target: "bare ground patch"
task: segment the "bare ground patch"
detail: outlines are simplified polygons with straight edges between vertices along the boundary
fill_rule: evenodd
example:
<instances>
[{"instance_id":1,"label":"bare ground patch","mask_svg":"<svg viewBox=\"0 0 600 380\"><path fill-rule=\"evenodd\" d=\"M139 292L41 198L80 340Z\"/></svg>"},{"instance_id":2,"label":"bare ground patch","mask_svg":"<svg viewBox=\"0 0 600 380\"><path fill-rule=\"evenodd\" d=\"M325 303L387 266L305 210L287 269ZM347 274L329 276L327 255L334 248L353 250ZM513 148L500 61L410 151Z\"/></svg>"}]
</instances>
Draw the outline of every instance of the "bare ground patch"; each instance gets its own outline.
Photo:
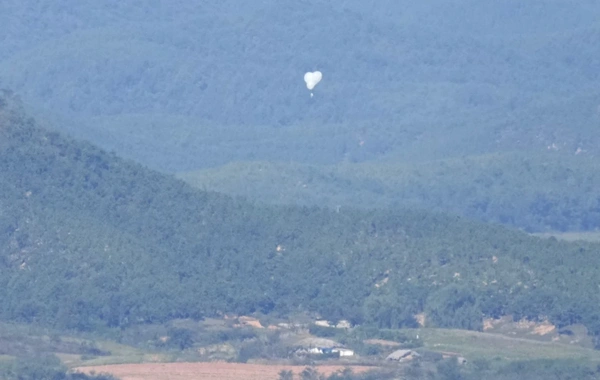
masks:
<instances>
[{"instance_id":1,"label":"bare ground patch","mask_svg":"<svg viewBox=\"0 0 600 380\"><path fill-rule=\"evenodd\" d=\"M92 372L99 373L109 373L123 380L199 380L203 379L220 380L277 380L279 372L283 370L291 370L298 376L307 366L274 365L234 363L214 362L206 362L204 363L155 363L108 365L100 366L80 367L73 369L88 374ZM315 367L318 372L328 376L333 373L348 367L338 365L320 365ZM377 368L365 366L350 366L355 373L362 373Z\"/></svg>"},{"instance_id":2,"label":"bare ground patch","mask_svg":"<svg viewBox=\"0 0 600 380\"><path fill-rule=\"evenodd\" d=\"M389 340L379 339L368 339L363 341L365 343L374 345L378 345L392 347L396 347L401 345L401 343Z\"/></svg>"}]
</instances>

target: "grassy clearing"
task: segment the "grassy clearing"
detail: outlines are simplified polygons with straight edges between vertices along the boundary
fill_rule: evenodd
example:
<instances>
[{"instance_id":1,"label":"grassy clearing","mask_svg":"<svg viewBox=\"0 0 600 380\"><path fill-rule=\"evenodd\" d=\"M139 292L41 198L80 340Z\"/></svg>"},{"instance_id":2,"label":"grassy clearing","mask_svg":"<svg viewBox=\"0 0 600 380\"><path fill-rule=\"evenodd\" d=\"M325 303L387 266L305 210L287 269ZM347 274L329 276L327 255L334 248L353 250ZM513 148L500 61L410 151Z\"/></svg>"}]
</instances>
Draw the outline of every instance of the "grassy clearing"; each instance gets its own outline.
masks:
<instances>
[{"instance_id":1,"label":"grassy clearing","mask_svg":"<svg viewBox=\"0 0 600 380\"><path fill-rule=\"evenodd\" d=\"M76 355L58 354L57 355L68 367L72 368L76 367L97 366L107 365L126 364L152 363L159 362L169 362L174 361L175 358L162 354L148 354L140 353L142 354L122 356L115 355L96 357L87 359L83 356Z\"/></svg>"},{"instance_id":2,"label":"grassy clearing","mask_svg":"<svg viewBox=\"0 0 600 380\"><path fill-rule=\"evenodd\" d=\"M543 359L558 360L563 359L580 361L593 365L600 364L600 351L573 344L541 340L516 328L512 329L507 326L502 333L479 332L451 329L424 328L420 329L405 329L397 331L410 338L418 336L424 347L416 349L464 356L470 361L481 358L497 363L505 363L510 361ZM54 352L69 368L109 365L114 364L161 363L183 361L199 361L196 351L167 351L160 352L149 349L139 348L103 339L92 339L75 336L59 335L55 332L15 325L13 326L0 326L0 337L4 336L5 349L13 349L18 346L21 351L15 351L14 355L19 355L23 349L23 345L46 352ZM10 362L13 352L9 350L8 355L0 356L0 367ZM220 330L226 328L221 322L209 321L210 325ZM9 327L13 327L12 334L8 334ZM356 358L357 359L376 359L372 357ZM389 347L387 351L392 352L395 347ZM94 350L104 353L95 355Z\"/></svg>"},{"instance_id":3,"label":"grassy clearing","mask_svg":"<svg viewBox=\"0 0 600 380\"><path fill-rule=\"evenodd\" d=\"M600 363L600 351L566 344L551 342L543 342L534 340L508 337L504 335L451 329L438 329L428 328L426 329L418 329L404 330L409 334L414 335L418 334L424 344L424 348L434 351L452 352L464 356L469 359L481 358L490 359L500 359L509 361L518 360L551 359L567 359L582 360L594 363Z\"/></svg>"},{"instance_id":4,"label":"grassy clearing","mask_svg":"<svg viewBox=\"0 0 600 380\"><path fill-rule=\"evenodd\" d=\"M16 359L12 356L6 355L0 355L0 378L2 375L2 373L9 369L12 364L14 359Z\"/></svg>"},{"instance_id":5,"label":"grassy clearing","mask_svg":"<svg viewBox=\"0 0 600 380\"><path fill-rule=\"evenodd\" d=\"M0 355L0 368L7 363L11 362L14 358L13 356L7 355Z\"/></svg>"},{"instance_id":6,"label":"grassy clearing","mask_svg":"<svg viewBox=\"0 0 600 380\"><path fill-rule=\"evenodd\" d=\"M99 356L73 355L63 354L57 354L68 367L89 366L105 365L112 364L139 363L152 362L166 362L173 359L168 355L151 353L141 350L137 348L108 341L95 341L97 347L104 351L109 351L111 355Z\"/></svg>"},{"instance_id":7,"label":"grassy clearing","mask_svg":"<svg viewBox=\"0 0 600 380\"><path fill-rule=\"evenodd\" d=\"M553 237L559 240L570 241L570 242L575 241L600 242L600 231L590 231L586 232L556 232L536 233L532 235L544 238L548 238Z\"/></svg>"},{"instance_id":8,"label":"grassy clearing","mask_svg":"<svg viewBox=\"0 0 600 380\"><path fill-rule=\"evenodd\" d=\"M95 365L150 362L161 362L175 360L168 355L155 353L148 350L144 350L112 341L95 339L91 337L73 336L37 326L32 325L5 323L0 323L0 347L7 355L0 355L0 367L5 363L10 363L15 357L35 352L44 352L56 354L68 367L88 365Z\"/></svg>"}]
</instances>

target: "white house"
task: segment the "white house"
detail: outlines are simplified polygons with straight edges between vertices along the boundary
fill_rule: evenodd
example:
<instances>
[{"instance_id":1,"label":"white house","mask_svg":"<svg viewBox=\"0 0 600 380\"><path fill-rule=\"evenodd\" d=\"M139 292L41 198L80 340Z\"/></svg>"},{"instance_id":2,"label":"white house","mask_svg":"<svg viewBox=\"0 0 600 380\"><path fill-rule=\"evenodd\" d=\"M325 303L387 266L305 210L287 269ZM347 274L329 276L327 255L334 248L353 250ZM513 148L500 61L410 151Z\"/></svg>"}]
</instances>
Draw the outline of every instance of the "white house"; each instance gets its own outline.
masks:
<instances>
[{"instance_id":1,"label":"white house","mask_svg":"<svg viewBox=\"0 0 600 380\"><path fill-rule=\"evenodd\" d=\"M353 326L352 325L349 321L345 320L340 320L336 325L335 327L337 328L344 329L349 329Z\"/></svg>"},{"instance_id":2,"label":"white house","mask_svg":"<svg viewBox=\"0 0 600 380\"><path fill-rule=\"evenodd\" d=\"M347 357L354 356L354 354L355 354L353 350L344 348L335 348L331 351L335 353L339 353L339 356L342 357Z\"/></svg>"},{"instance_id":3,"label":"white house","mask_svg":"<svg viewBox=\"0 0 600 380\"><path fill-rule=\"evenodd\" d=\"M314 323L315 325L323 327L331 327L331 325L329 321L325 320L316 320Z\"/></svg>"}]
</instances>

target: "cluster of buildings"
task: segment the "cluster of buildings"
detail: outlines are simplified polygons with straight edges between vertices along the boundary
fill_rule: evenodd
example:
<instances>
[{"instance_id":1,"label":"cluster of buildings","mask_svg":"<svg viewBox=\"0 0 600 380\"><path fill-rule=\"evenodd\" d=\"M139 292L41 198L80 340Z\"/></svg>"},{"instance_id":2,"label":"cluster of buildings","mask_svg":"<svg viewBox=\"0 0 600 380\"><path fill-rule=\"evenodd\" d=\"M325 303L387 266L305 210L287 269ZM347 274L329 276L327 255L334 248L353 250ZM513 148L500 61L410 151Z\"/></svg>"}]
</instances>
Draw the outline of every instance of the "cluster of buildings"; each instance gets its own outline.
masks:
<instances>
[{"instance_id":1,"label":"cluster of buildings","mask_svg":"<svg viewBox=\"0 0 600 380\"><path fill-rule=\"evenodd\" d=\"M296 354L303 355L311 354L330 355L336 355L340 357L351 357L355 355L355 351L344 347L339 343L330 339L320 338L306 338L297 342L298 349L296 350Z\"/></svg>"}]
</instances>

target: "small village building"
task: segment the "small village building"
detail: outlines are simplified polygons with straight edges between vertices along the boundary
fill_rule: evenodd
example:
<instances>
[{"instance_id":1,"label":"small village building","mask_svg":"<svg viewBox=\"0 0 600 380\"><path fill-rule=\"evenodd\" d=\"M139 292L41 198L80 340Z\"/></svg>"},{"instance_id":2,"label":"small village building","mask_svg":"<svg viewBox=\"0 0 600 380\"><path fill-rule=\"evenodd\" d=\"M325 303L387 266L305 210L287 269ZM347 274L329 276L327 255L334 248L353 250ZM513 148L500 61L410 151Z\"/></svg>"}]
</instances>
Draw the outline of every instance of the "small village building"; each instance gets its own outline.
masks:
<instances>
[{"instance_id":1,"label":"small village building","mask_svg":"<svg viewBox=\"0 0 600 380\"><path fill-rule=\"evenodd\" d=\"M317 320L313 323L316 325L322 327L331 327L331 325L329 321L325 320Z\"/></svg>"},{"instance_id":2,"label":"small village building","mask_svg":"<svg viewBox=\"0 0 600 380\"><path fill-rule=\"evenodd\" d=\"M353 326L352 325L349 321L345 320L339 320L335 327L337 328L344 329L349 329Z\"/></svg>"},{"instance_id":3,"label":"small village building","mask_svg":"<svg viewBox=\"0 0 600 380\"><path fill-rule=\"evenodd\" d=\"M413 360L415 358L420 356L418 353L412 350L402 349L393 352L386 357L386 360L392 361L396 361L401 362Z\"/></svg>"},{"instance_id":4,"label":"small village building","mask_svg":"<svg viewBox=\"0 0 600 380\"><path fill-rule=\"evenodd\" d=\"M343 345L338 342L329 339L319 338L315 338L311 337L309 338L305 338L301 340L296 343L299 348L296 351L297 354L305 354L303 353L312 354L337 354L341 357L348 357L356 355L353 350L343 347Z\"/></svg>"},{"instance_id":5,"label":"small village building","mask_svg":"<svg viewBox=\"0 0 600 380\"><path fill-rule=\"evenodd\" d=\"M355 355L354 351L350 349L342 348L335 348L337 349L333 349L334 354L335 352L339 353L339 356L342 357L350 357Z\"/></svg>"}]
</instances>

